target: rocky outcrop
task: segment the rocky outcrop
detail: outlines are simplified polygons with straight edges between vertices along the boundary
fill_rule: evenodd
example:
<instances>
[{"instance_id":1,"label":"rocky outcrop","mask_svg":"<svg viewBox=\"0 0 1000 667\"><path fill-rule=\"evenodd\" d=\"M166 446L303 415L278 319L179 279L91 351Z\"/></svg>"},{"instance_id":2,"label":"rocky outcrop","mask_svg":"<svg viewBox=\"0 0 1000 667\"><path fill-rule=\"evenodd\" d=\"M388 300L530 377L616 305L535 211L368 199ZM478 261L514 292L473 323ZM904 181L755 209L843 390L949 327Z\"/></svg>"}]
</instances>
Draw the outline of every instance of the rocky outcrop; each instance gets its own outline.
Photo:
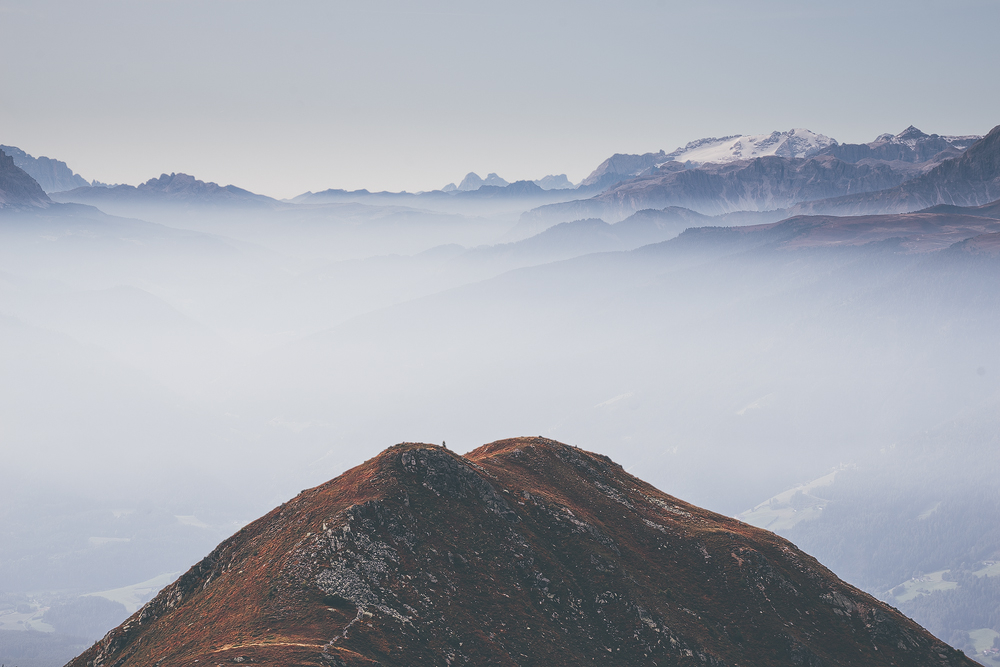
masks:
<instances>
[{"instance_id":1,"label":"rocky outcrop","mask_svg":"<svg viewBox=\"0 0 1000 667\"><path fill-rule=\"evenodd\" d=\"M46 193L60 192L90 185L87 180L72 171L65 162L42 156L37 158L16 147L6 146L0 146L0 150L13 158L15 164L33 178Z\"/></svg>"},{"instance_id":2,"label":"rocky outcrop","mask_svg":"<svg viewBox=\"0 0 1000 667\"><path fill-rule=\"evenodd\" d=\"M29 175L15 164L13 159L2 150L0 150L0 208L29 208L46 207L52 202L37 182Z\"/></svg>"},{"instance_id":3,"label":"rocky outcrop","mask_svg":"<svg viewBox=\"0 0 1000 667\"><path fill-rule=\"evenodd\" d=\"M844 583L810 557L777 536L675 499L629 475L609 458L541 438L520 438L488 444L463 457L437 446L403 443L320 487L308 490L240 531L95 646L69 664L73 667L227 664L347 666L476 665L740 665L744 666L827 665L974 665L895 610Z\"/></svg>"}]
</instances>

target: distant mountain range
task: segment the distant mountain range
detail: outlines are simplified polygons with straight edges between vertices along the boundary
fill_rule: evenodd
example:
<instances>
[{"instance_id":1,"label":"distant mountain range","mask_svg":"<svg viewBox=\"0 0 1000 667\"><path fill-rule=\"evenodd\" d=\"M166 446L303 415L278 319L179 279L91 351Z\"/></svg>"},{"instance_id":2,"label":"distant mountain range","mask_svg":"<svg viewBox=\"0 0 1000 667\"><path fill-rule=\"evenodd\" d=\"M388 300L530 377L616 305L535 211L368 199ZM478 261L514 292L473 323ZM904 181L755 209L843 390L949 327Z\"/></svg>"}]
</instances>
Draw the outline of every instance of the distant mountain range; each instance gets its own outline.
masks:
<instances>
[{"instance_id":1,"label":"distant mountain range","mask_svg":"<svg viewBox=\"0 0 1000 667\"><path fill-rule=\"evenodd\" d=\"M823 199L853 192L866 192L894 187L907 180L908 174L887 164L851 164L826 155L804 158L789 158L767 156L751 160L705 164L695 169L671 160L646 171L644 175L620 183L593 198L549 206L526 214L556 220L584 217L600 217L609 221L620 220L638 210L671 206L685 207L706 215L715 215L745 210L764 211L788 208L802 201Z\"/></svg>"},{"instance_id":2,"label":"distant mountain range","mask_svg":"<svg viewBox=\"0 0 1000 667\"><path fill-rule=\"evenodd\" d=\"M58 192L91 185L87 180L72 171L65 162L42 156L37 158L16 147L0 145L0 149L14 160L14 163L32 177L46 193Z\"/></svg>"},{"instance_id":3,"label":"distant mountain range","mask_svg":"<svg viewBox=\"0 0 1000 667\"><path fill-rule=\"evenodd\" d=\"M290 200L290 203L314 205L349 202L383 206L387 205L412 207L442 212L484 215L502 214L515 216L530 208L554 202L564 202L579 198L578 191L573 189L545 189L532 181L525 180L514 182L504 186L483 185L473 190L452 190L447 192L440 190L416 193L402 192L372 192L365 189L352 191L333 189L317 192L306 192Z\"/></svg>"},{"instance_id":4,"label":"distant mountain range","mask_svg":"<svg viewBox=\"0 0 1000 667\"><path fill-rule=\"evenodd\" d=\"M599 217L613 222L641 209L680 206L711 215L740 211L777 211L856 214L913 211L936 203L983 204L997 197L991 187L976 191L992 172L990 167L963 167L951 177L944 175L959 167L947 166L984 138L973 136L951 137L928 135L911 126L897 135L882 135L869 144L842 144L802 129L764 136L701 140L669 154L613 155L581 183L581 189L603 190L590 198L544 206L524 214L523 219L537 219L537 226L586 217ZM981 163L997 149L989 141L973 154L972 162ZM713 160L699 163L675 159L692 157ZM818 202L808 207L791 209L802 202ZM926 194L928 188L944 189L936 195ZM760 156L747 159L743 156L756 152ZM954 187L941 180L953 179ZM955 188L955 195L942 194Z\"/></svg>"},{"instance_id":5,"label":"distant mountain range","mask_svg":"<svg viewBox=\"0 0 1000 667\"><path fill-rule=\"evenodd\" d=\"M100 642L69 663L69 667L217 664L257 664L404 667L441 664L578 666L693 665L863 665L954 666L975 664L887 605L843 582L816 561L773 534L685 503L626 473L609 458L539 437L497 441L460 456L442 447L403 442L324 485L306 491L239 531Z\"/></svg>"},{"instance_id":6,"label":"distant mountain range","mask_svg":"<svg viewBox=\"0 0 1000 667\"><path fill-rule=\"evenodd\" d=\"M705 216L745 212L771 215L770 221L801 214L860 215L914 211L938 204L981 205L1000 197L995 131L986 137L929 135L912 126L895 135L883 134L868 144L841 144L824 135L801 129L758 135L738 135L694 141L670 153L616 154L601 163L575 190L565 174L532 181L509 182L492 172L484 179L471 171L458 186L418 194L336 190L305 193L290 201L294 204L361 203L423 207L444 212L487 214L519 212L527 237L559 222L598 218L613 224L641 210L684 207ZM278 209L287 204L231 185L222 186L183 174L165 174L137 186L104 187L87 185L51 194L54 201L117 207L116 214L141 215L145 206ZM50 185L85 182L60 162L18 152L23 163L47 177Z\"/></svg>"},{"instance_id":7,"label":"distant mountain range","mask_svg":"<svg viewBox=\"0 0 1000 667\"><path fill-rule=\"evenodd\" d=\"M485 179L480 178L475 172L469 172L457 187L453 182L441 188L441 192L473 191L485 186L505 187L511 183L491 172ZM531 182L544 190L565 189L570 189L574 187L565 174L549 175Z\"/></svg>"},{"instance_id":8,"label":"distant mountain range","mask_svg":"<svg viewBox=\"0 0 1000 667\"><path fill-rule=\"evenodd\" d=\"M242 189L232 185L221 186L213 182L204 182L184 173L170 173L147 181L139 186L119 185L112 187L88 186L53 194L55 201L86 203L98 206L102 203L137 203L167 205L236 206L268 206L280 204L277 200Z\"/></svg>"},{"instance_id":9,"label":"distant mountain range","mask_svg":"<svg viewBox=\"0 0 1000 667\"><path fill-rule=\"evenodd\" d=\"M671 161L683 163L689 168L707 164L723 164L769 156L789 158L806 158L818 155L830 155L847 162L855 163L863 160L920 162L957 156L981 137L977 136L945 136L925 134L911 125L898 135L882 134L869 144L840 144L835 140L805 129L795 129L784 132L775 131L768 135L735 135L719 138L706 138L693 141L669 153L662 151L640 155L616 154L601 164L581 183L581 187L593 190L603 190L616 183L650 174L655 169Z\"/></svg>"}]
</instances>

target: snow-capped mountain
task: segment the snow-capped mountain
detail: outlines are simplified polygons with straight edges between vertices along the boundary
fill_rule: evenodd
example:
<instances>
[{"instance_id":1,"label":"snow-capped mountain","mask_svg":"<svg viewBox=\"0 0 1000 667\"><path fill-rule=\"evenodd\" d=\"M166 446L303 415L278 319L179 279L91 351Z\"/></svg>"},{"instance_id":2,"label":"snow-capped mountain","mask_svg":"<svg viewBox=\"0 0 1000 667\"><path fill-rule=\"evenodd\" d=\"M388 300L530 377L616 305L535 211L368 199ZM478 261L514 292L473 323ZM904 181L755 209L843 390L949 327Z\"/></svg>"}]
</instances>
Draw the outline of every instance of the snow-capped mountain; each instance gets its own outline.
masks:
<instances>
[{"instance_id":1,"label":"snow-capped mountain","mask_svg":"<svg viewBox=\"0 0 1000 667\"><path fill-rule=\"evenodd\" d=\"M694 141L666 155L664 161L672 160L699 164L708 163L724 163L775 155L781 157L800 158L809 157L830 146L838 144L834 139L802 128L798 128L783 132L775 131L769 134L751 135L734 135L718 138L707 138Z\"/></svg>"}]
</instances>

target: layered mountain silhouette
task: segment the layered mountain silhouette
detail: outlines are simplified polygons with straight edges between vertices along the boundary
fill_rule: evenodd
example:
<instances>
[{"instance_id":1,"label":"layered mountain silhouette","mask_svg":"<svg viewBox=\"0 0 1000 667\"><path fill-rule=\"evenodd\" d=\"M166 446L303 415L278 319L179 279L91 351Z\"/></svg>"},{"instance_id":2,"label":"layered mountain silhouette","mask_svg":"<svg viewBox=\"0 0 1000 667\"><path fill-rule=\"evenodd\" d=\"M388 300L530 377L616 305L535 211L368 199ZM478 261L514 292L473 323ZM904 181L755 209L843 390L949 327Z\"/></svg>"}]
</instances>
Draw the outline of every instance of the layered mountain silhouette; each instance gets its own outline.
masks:
<instances>
[{"instance_id":1,"label":"layered mountain silhouette","mask_svg":"<svg viewBox=\"0 0 1000 667\"><path fill-rule=\"evenodd\" d=\"M0 149L0 208L41 207L47 206L52 202L38 183L29 175L15 164L15 160L4 151Z\"/></svg>"},{"instance_id":2,"label":"layered mountain silhouette","mask_svg":"<svg viewBox=\"0 0 1000 667\"><path fill-rule=\"evenodd\" d=\"M106 203L160 205L245 206L270 206L280 203L272 198L256 194L233 185L221 186L213 182L204 182L184 173L170 173L147 181L138 186L122 185L111 187L96 186L79 188L54 194L55 201L93 204L99 206Z\"/></svg>"},{"instance_id":3,"label":"layered mountain silhouette","mask_svg":"<svg viewBox=\"0 0 1000 667\"><path fill-rule=\"evenodd\" d=\"M304 492L238 532L101 641L70 663L71 667L214 664L407 666L429 664L516 665L970 665L975 664L887 605L842 582L811 557L775 535L682 502L628 474L608 458L542 438L521 438L488 444L464 456L433 445L401 444L321 486Z\"/></svg>"},{"instance_id":4,"label":"layered mountain silhouette","mask_svg":"<svg viewBox=\"0 0 1000 667\"><path fill-rule=\"evenodd\" d=\"M789 158L766 156L747 161L707 164L693 170L674 160L661 164L645 175L621 183L590 199L545 206L526 213L523 217L557 221L564 218L597 217L610 221L620 220L638 210L671 206L685 207L706 215L715 215L745 210L763 211L787 208L801 201L827 198L851 192L865 192L895 187L906 180L908 173L884 163L869 164L845 162L831 156L804 158Z\"/></svg>"},{"instance_id":5,"label":"layered mountain silhouette","mask_svg":"<svg viewBox=\"0 0 1000 667\"><path fill-rule=\"evenodd\" d=\"M825 136L800 129L761 135L701 139L674 151L631 155L617 154L606 160L581 183L580 191L592 194L591 198L540 207L525 214L524 218L550 224L577 218L597 217L614 222L642 209L682 206L710 216L740 211L783 211L801 203L848 197L850 202L823 204L826 208L796 210L792 213L816 212L839 213L830 207L843 206L844 214L904 212L947 201L926 199L923 206L872 206L860 195L896 188L961 155L983 137L929 135L912 126L897 135L884 134L867 144L840 144ZM966 205L986 201L963 199Z\"/></svg>"},{"instance_id":6,"label":"layered mountain silhouette","mask_svg":"<svg viewBox=\"0 0 1000 667\"><path fill-rule=\"evenodd\" d=\"M811 212L844 215L875 213L895 213L918 210L937 205L980 206L1000 199L1000 126L997 126L960 156L946 160L924 174L892 188L881 191L850 195L828 200L799 205L794 209L793 213L807 213Z\"/></svg>"},{"instance_id":7,"label":"layered mountain silhouette","mask_svg":"<svg viewBox=\"0 0 1000 667\"><path fill-rule=\"evenodd\" d=\"M91 185L88 181L71 170L65 162L42 156L37 158L16 147L8 146L0 146L1 150L13 159L15 164L31 176L42 188L47 193L58 192Z\"/></svg>"},{"instance_id":8,"label":"layered mountain silhouette","mask_svg":"<svg viewBox=\"0 0 1000 667\"><path fill-rule=\"evenodd\" d=\"M710 238L711 242L721 244L737 240L755 245L767 244L786 249L813 248L844 248L891 242L898 252L926 253L945 249L962 242L973 243L977 239L1000 233L1000 220L992 217L951 212L936 212L933 208L926 211L906 214L859 216L795 216L777 223L727 228L707 227L690 229L685 232L686 240L702 237Z\"/></svg>"},{"instance_id":9,"label":"layered mountain silhouette","mask_svg":"<svg viewBox=\"0 0 1000 667\"><path fill-rule=\"evenodd\" d=\"M835 144L820 150L819 154L831 155L847 162L859 162L863 160L898 161L916 163L924 163L930 161L940 161L945 158L958 156L982 137L977 135L959 136L943 136L935 134L927 134L912 125L896 135L884 134L867 144Z\"/></svg>"},{"instance_id":10,"label":"layered mountain silhouette","mask_svg":"<svg viewBox=\"0 0 1000 667\"><path fill-rule=\"evenodd\" d=\"M487 178L483 179L473 172L469 172L457 187L453 182L441 188L439 192L474 191L483 186L492 186L503 187L511 184L495 173L488 174ZM562 189L570 189L574 187L565 174L549 175L531 182L545 190Z\"/></svg>"}]
</instances>

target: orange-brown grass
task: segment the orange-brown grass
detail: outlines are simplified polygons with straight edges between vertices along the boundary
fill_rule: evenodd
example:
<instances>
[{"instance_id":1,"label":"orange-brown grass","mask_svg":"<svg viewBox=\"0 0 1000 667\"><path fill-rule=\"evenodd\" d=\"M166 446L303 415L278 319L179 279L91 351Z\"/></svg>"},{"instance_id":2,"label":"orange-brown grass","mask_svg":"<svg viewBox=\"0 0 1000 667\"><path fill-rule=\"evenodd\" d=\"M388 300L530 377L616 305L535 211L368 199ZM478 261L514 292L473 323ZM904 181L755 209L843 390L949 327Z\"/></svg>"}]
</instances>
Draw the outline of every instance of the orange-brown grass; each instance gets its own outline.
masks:
<instances>
[{"instance_id":1,"label":"orange-brown grass","mask_svg":"<svg viewBox=\"0 0 1000 667\"><path fill-rule=\"evenodd\" d=\"M463 457L437 446L401 443L327 483L305 492L241 530L124 624L70 664L76 667L245 663L273 665L654 665L974 665L891 608L842 582L812 558L775 535L680 501L632 476L605 457L542 438L519 438L487 444Z\"/></svg>"}]
</instances>

